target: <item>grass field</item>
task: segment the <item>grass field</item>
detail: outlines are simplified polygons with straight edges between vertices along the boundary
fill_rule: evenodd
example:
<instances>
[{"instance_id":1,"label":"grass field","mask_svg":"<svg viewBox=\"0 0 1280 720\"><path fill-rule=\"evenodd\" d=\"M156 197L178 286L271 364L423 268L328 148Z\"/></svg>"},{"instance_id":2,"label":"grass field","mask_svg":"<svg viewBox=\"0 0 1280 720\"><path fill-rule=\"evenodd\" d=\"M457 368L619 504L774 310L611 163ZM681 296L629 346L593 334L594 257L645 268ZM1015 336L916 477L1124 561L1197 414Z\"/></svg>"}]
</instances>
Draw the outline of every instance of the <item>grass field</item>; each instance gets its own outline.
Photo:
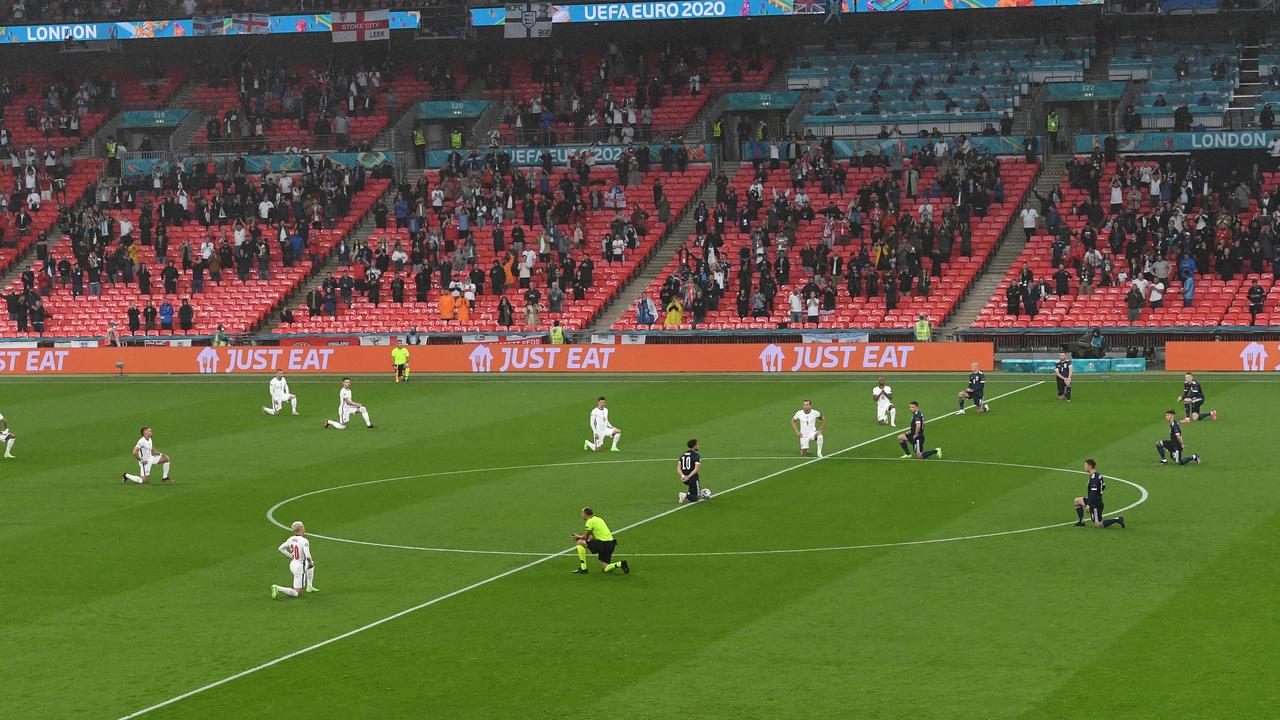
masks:
<instances>
[{"instance_id":1,"label":"grass field","mask_svg":"<svg viewBox=\"0 0 1280 720\"><path fill-rule=\"evenodd\" d=\"M1275 543L1280 536L1280 499L1272 453L1280 384L1257 379L1203 376L1209 403L1223 418L1185 426L1188 447L1206 458L1202 466L1157 467L1153 443L1166 435L1162 414L1182 388L1180 376L1153 374L1127 381L1081 378L1070 406L1036 377L991 375L991 414L953 416L963 376L891 377L903 425L907 400L919 399L944 461L898 461L899 447L874 420L870 378L465 379L416 377L410 385L357 377L354 397L368 405L378 429L321 430L321 419L336 410L337 380L291 380L304 417L263 417L267 381L142 380L5 383L0 407L19 437L16 460L0 461L0 643L5 666L0 718L120 718L151 707L146 718L793 718L1271 718L1278 712ZM588 503L620 533L618 555L632 563L631 575L570 575L569 537ZM307 522L322 593L272 602L267 587L290 580L276 547L288 534L267 518L272 507L276 522ZM1129 528L1077 529L1071 499L1083 493L1086 456L1108 477L1108 511L1149 499L1126 513ZM154 425L156 448L172 455L175 486L120 484L139 425ZM675 458L692 435L703 443L703 485L720 493L712 502L676 510ZM828 417L825 461L803 462L787 422L805 397ZM597 394L607 394L624 453L586 454L587 416Z\"/></svg>"}]
</instances>

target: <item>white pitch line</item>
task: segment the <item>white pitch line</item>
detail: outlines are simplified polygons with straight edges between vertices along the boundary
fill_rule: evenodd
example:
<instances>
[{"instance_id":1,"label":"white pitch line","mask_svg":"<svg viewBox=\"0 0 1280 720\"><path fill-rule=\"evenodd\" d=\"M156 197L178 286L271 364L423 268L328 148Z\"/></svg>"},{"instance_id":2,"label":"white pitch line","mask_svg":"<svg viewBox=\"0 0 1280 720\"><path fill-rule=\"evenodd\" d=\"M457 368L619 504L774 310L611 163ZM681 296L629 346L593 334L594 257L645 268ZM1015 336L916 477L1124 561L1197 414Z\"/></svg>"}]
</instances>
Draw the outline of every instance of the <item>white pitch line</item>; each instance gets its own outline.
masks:
<instances>
[{"instance_id":1,"label":"white pitch line","mask_svg":"<svg viewBox=\"0 0 1280 720\"><path fill-rule=\"evenodd\" d=\"M223 678L123 716L119 720L131 720L269 668L362 633L421 610L565 555L575 549L571 547L544 556L503 572L423 602L382 618ZM824 460L826 458L815 458L740 484L717 494L723 495L746 488L784 474ZM615 535L696 506L696 503L676 506L668 510L632 523L615 531ZM827 455L833 457L894 436L899 431L895 429L889 433L864 441ZM1004 398L1041 385L1048 381L1042 380L993 397L988 402ZM962 413L957 410L937 417L935 421Z\"/></svg>"}]
</instances>

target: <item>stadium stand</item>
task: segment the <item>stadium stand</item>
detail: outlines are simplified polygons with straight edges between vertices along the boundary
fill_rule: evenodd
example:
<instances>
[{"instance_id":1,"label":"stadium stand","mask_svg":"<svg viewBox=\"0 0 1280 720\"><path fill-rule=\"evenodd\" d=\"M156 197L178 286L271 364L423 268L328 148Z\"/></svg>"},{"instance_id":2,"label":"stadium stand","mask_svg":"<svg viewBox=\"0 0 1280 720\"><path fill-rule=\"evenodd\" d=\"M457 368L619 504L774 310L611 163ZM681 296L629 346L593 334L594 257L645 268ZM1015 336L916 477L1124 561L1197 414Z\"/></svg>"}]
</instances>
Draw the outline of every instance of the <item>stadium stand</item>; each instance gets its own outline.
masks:
<instances>
[{"instance_id":1,"label":"stadium stand","mask_svg":"<svg viewBox=\"0 0 1280 720\"><path fill-rule=\"evenodd\" d=\"M172 173L162 193L131 195L125 188L105 186L98 198L101 211L90 208L64 218L61 238L50 244L47 258L7 288L7 299L35 287L49 316L43 334L75 337L102 336L114 322L123 334L157 334L162 331L145 320L150 307L162 314L165 302L176 308L187 298L194 308L194 323L189 331L180 330L176 315L168 334L211 334L220 327L233 334L248 331L308 275L357 224L389 186L389 179L361 179L361 170L351 174L352 197L346 199L342 174L331 174L322 161L314 175L269 176L265 188L258 177L227 178L207 190L193 190L189 196ZM230 216L256 217L263 197L278 199L270 222L242 224L219 221L219 206ZM34 327L26 331L11 319L0 334L6 337L33 337L39 334ZM254 248L268 246L268 278L261 274L262 256ZM150 293L143 292L139 274L144 265L150 273ZM162 234L167 236L165 262L159 258ZM101 296L95 296L92 284L96 276L101 284ZM206 226L202 209L209 205L211 224ZM133 333L130 321L141 321L142 331ZM171 287L165 287L170 266L175 276ZM202 261L206 241L211 257ZM284 245L289 244L291 257L286 258ZM287 190L291 184L299 190L295 195ZM179 210L184 200L190 212ZM89 168L81 177L87 185Z\"/></svg>"},{"instance_id":2,"label":"stadium stand","mask_svg":"<svg viewBox=\"0 0 1280 720\"><path fill-rule=\"evenodd\" d=\"M76 161L69 166L60 161L54 168L48 169L41 162L35 162L30 165L35 171L34 187L41 191L48 191L51 199L41 202L39 210L31 212L22 192L11 193L0 191L0 206L12 211L0 213L0 271L7 270L15 260L32 247L38 239L52 228L58 219L58 202L76 202L97 179L100 163L96 161ZM31 219L26 233L19 232L18 226L26 223L26 219L19 219L18 207ZM25 189L25 165L19 167L15 177ZM54 192L54 186L60 176L65 182L65 192Z\"/></svg>"},{"instance_id":3,"label":"stadium stand","mask_svg":"<svg viewBox=\"0 0 1280 720\"><path fill-rule=\"evenodd\" d=\"M634 47L624 53L614 45L609 52L562 56L550 53L531 62L492 63L487 72L488 97L503 100L501 142L554 144L558 142L621 143L680 133L695 117L715 91L728 87L742 89L762 87L777 61L755 49L735 54L707 51L703 46L644 53Z\"/></svg>"},{"instance_id":4,"label":"stadium stand","mask_svg":"<svg viewBox=\"0 0 1280 720\"><path fill-rule=\"evenodd\" d=\"M278 326L273 332L394 332L413 327L430 332L489 332L547 327L557 320L567 330L582 330L617 293L666 234L668 226L661 218L675 219L709 178L709 165L694 164L682 169L641 171L632 164L625 173L633 182L625 187L618 184L619 167L592 167L585 181L576 169L558 168L548 174L530 168L529 207L517 199L503 214L503 250L495 250L492 223L480 224L476 200L460 200L468 184L477 191L473 197L493 198L492 186L500 173L476 171L463 180L448 172L429 171L410 197L402 197L405 206L394 213L426 220L415 246L411 219L372 232L367 248L353 248L351 265L316 292L341 292L350 276L352 303L335 302L335 316L307 309L324 301L315 295L295 311L295 323ZM469 226L474 243L474 262L468 262L467 244L457 229ZM549 213L558 237L542 236L541 213ZM473 269L478 271L473 308L465 299L471 293L465 285ZM564 292L562 309L556 313L550 287L555 284ZM496 267L505 287L502 294L494 294L493 274ZM660 183L669 208L661 208L652 188ZM442 304L442 286L457 283L459 302L447 291ZM604 250L606 240L622 259L610 263ZM522 253L516 251L514 240L517 226L524 235ZM397 247L405 253L400 271L391 258ZM396 302L393 281L403 282L403 302ZM446 224L433 208L437 191ZM504 185L512 188L519 180L507 173ZM529 304L539 307L535 317L525 313ZM583 231L580 244L574 240L579 222ZM371 284L369 267L381 268ZM419 293L418 276L430 284ZM528 272L520 271L521 260L529 264ZM529 289L540 295L530 303ZM577 198L582 204L576 211L571 208ZM583 258L592 260L584 272Z\"/></svg>"},{"instance_id":5,"label":"stadium stand","mask_svg":"<svg viewBox=\"0 0 1280 720\"><path fill-rule=\"evenodd\" d=\"M957 182L959 162L951 149L941 164L916 154L900 172L887 166L864 167L837 161L829 174L820 159L815 169L808 169L810 154L794 167L806 167L801 180L788 168L745 165L717 191L723 205L712 209L697 229L714 237L719 215L723 214L722 245L713 258L706 255L707 236L694 235L650 286L644 298L612 327L618 331L670 329L751 330L774 329L785 323L798 327L878 329L910 327L922 313L936 326L944 320L979 273L1034 177L1039 164L1019 159L998 160L973 153L964 162L971 184ZM971 213L967 241L962 212L956 215L954 197L961 192ZM752 220L751 203L736 211L739 197L747 201L758 193L761 197L759 218ZM791 302L792 291L798 293L803 321L797 322ZM782 240L792 233L781 215L796 218L793 243ZM884 289L896 277L898 289L891 302ZM913 168L920 168L917 193L912 197ZM681 300L674 317L668 316L672 296ZM933 224L907 228L929 214ZM845 173L846 192L840 192L839 173ZM856 280L850 278L852 266L859 269ZM832 251L824 262L823 247Z\"/></svg>"},{"instance_id":6,"label":"stadium stand","mask_svg":"<svg viewBox=\"0 0 1280 720\"><path fill-rule=\"evenodd\" d=\"M1221 43L1187 44L1144 43L1119 45L1109 65L1108 73L1111 80L1145 80L1134 108L1144 128L1176 128L1190 131L1194 125L1215 128L1224 126L1224 114L1240 81L1239 60L1242 48L1237 44ZM1188 114L1182 117L1179 108L1186 108Z\"/></svg>"},{"instance_id":7,"label":"stadium stand","mask_svg":"<svg viewBox=\"0 0 1280 720\"><path fill-rule=\"evenodd\" d=\"M1029 83L1055 80L1080 80L1086 68L1093 41L1067 41L1065 49L1037 47L1033 42L1021 40L991 40L981 48L968 46L950 51L939 50L922 43L903 47L890 44L873 44L860 50L807 48L796 57L787 77L791 89L812 89L818 91L804 123L822 134L871 136L891 125L908 134L936 129L949 134L993 132L1019 105Z\"/></svg>"},{"instance_id":8,"label":"stadium stand","mask_svg":"<svg viewBox=\"0 0 1280 720\"><path fill-rule=\"evenodd\" d=\"M1258 199L1251 197L1248 180L1211 177L1212 197L1198 197L1199 171L1149 161L1106 163L1099 157L1079 157L1056 194L1040 201L1046 216L1046 229L1034 236L972 325L976 329L1115 327L1183 328L1251 325L1247 294L1255 279L1268 294L1258 325L1280 324L1276 301L1280 288L1274 284L1274 251L1271 230L1261 222ZM1268 172L1258 185L1272 209L1276 206L1277 174ZM1152 286L1157 279L1165 286L1158 303L1153 303ZM1163 195L1153 205L1150 190L1153 176ZM1090 184L1097 185L1098 200L1090 201ZM1191 211L1184 214L1176 209L1179 199ZM1129 295L1136 283L1136 298Z\"/></svg>"},{"instance_id":9,"label":"stadium stand","mask_svg":"<svg viewBox=\"0 0 1280 720\"><path fill-rule=\"evenodd\" d=\"M194 93L192 104L213 114L205 126L197 132L192 145L216 151L272 152L305 147L315 149L348 149L372 142L389 121L389 113L439 93L452 96L468 82L463 66L422 62L416 70L392 63L345 63L332 60L327 66L312 64L280 65L245 57L230 67L217 66L212 76Z\"/></svg>"}]
</instances>

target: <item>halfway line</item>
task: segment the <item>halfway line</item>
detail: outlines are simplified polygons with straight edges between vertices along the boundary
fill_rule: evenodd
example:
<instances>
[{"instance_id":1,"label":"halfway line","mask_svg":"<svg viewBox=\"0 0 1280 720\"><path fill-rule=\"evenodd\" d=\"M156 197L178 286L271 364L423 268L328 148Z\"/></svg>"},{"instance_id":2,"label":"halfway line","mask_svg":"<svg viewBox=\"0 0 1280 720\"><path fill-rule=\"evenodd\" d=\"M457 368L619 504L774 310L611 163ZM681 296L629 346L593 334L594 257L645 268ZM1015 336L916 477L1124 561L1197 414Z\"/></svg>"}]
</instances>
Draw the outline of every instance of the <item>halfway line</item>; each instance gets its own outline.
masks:
<instances>
[{"instance_id":1,"label":"halfway line","mask_svg":"<svg viewBox=\"0 0 1280 720\"><path fill-rule=\"evenodd\" d=\"M367 631L470 591L568 554L575 549L571 547L544 556L503 572L442 595L335 636L194 689L121 717L120 720L131 720L197 695ZM831 453L822 458L814 458L732 487L716 494L723 495L746 488L795 470L894 436L900 431L895 429L890 432ZM620 533L649 523L695 506L688 504L675 507L625 526L614 532ZM990 398L988 402L1004 398L1041 385L1048 381L1042 380ZM959 409L937 417L935 421L961 414Z\"/></svg>"}]
</instances>

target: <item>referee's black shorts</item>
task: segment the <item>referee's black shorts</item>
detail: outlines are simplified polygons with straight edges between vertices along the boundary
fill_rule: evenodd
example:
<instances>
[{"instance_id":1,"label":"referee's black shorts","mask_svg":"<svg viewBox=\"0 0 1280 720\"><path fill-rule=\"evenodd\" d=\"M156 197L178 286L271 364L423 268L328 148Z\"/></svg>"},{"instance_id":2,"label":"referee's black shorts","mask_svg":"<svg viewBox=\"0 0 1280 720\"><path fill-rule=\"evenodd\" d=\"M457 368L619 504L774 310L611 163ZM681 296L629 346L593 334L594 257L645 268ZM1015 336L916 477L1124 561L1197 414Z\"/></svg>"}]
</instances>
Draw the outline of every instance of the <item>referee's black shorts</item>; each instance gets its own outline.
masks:
<instances>
[{"instance_id":1,"label":"referee's black shorts","mask_svg":"<svg viewBox=\"0 0 1280 720\"><path fill-rule=\"evenodd\" d=\"M587 547L589 552L596 555L601 562L608 563L612 562L612 557L617 545L617 540L604 541L596 539L592 539L587 541Z\"/></svg>"}]
</instances>

